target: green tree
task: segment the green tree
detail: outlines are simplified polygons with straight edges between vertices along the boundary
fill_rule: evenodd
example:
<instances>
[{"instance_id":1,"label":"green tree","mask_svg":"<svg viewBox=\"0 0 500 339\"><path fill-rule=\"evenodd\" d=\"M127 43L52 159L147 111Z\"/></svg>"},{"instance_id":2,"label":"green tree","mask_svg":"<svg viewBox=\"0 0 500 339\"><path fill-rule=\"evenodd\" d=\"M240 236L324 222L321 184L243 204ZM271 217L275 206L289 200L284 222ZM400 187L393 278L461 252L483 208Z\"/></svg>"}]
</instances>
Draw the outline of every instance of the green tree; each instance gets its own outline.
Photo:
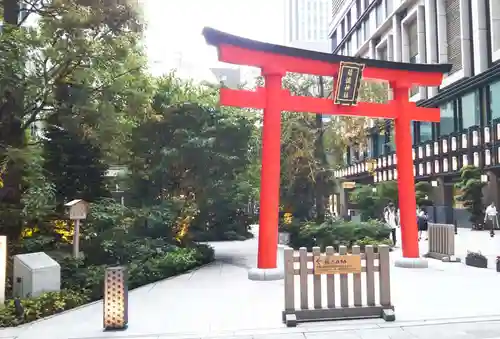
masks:
<instances>
[{"instance_id":1,"label":"green tree","mask_svg":"<svg viewBox=\"0 0 500 339\"><path fill-rule=\"evenodd\" d=\"M415 184L415 186L416 202L417 206L432 206L433 204L432 200L429 198L432 194L432 187L430 183L425 181L420 181Z\"/></svg>"},{"instance_id":2,"label":"green tree","mask_svg":"<svg viewBox=\"0 0 500 339\"><path fill-rule=\"evenodd\" d=\"M380 200L378 195L377 195L375 186L371 185L362 185L356 188L351 194L352 202L356 203L357 207L360 211L362 220L366 220L381 218L380 209Z\"/></svg>"},{"instance_id":3,"label":"green tree","mask_svg":"<svg viewBox=\"0 0 500 339\"><path fill-rule=\"evenodd\" d=\"M357 206L361 213L363 220L376 219L383 219L383 209L391 202L398 206L398 194L397 183L393 181L380 182L376 185L364 185L358 186L352 193L352 200Z\"/></svg>"},{"instance_id":4,"label":"green tree","mask_svg":"<svg viewBox=\"0 0 500 339\"><path fill-rule=\"evenodd\" d=\"M471 214L470 219L471 222L475 228L484 221L484 213L483 194L482 190L486 183L481 181L481 170L474 166L470 165L468 166L464 166L460 171L460 181L455 184L455 186L459 192L458 200L463 203L467 211Z\"/></svg>"},{"instance_id":5,"label":"green tree","mask_svg":"<svg viewBox=\"0 0 500 339\"><path fill-rule=\"evenodd\" d=\"M25 1L28 6L22 21L18 21L19 1L9 0L3 2L4 25L0 40L0 54L2 58L0 69L0 160L4 185L0 196L1 223L0 232L15 238L22 228L23 195L29 188L24 178L24 170L31 161L29 147L25 133L36 122L42 123L55 114L60 115L56 118L64 130L79 131L86 137L96 141L111 160L122 154L128 156L123 147L117 147L135 120L140 120L148 101L148 81L142 70L146 64L141 45L142 17L136 1L62 0L47 1L43 0ZM61 88L69 90L66 98L77 102L70 114L57 112L57 93ZM20 27L36 16L36 25Z\"/></svg>"},{"instance_id":6,"label":"green tree","mask_svg":"<svg viewBox=\"0 0 500 339\"><path fill-rule=\"evenodd\" d=\"M247 175L246 168L250 162L250 153L256 150L249 147L254 128L254 121L239 110L230 108L226 109L217 108L218 89L197 86L183 81L171 74L158 80L156 93L152 101L153 115L134 129L130 147L132 153L131 172L131 189L136 206L147 206L156 205L179 196L191 199L188 203L195 203L199 211L195 223L197 228L202 231L223 233L230 228L231 219L238 210L242 210L247 206L249 195L254 193L237 180Z\"/></svg>"},{"instance_id":7,"label":"green tree","mask_svg":"<svg viewBox=\"0 0 500 339\"><path fill-rule=\"evenodd\" d=\"M65 203L73 199L82 199L91 202L95 201L100 198L109 197L110 193L105 186L105 173L109 167L102 160L102 154L99 148L78 135L62 129L58 127L49 127L46 134L47 139L44 143L44 151L45 162L44 166L49 180L55 185L56 191L56 199L57 203L60 207Z\"/></svg>"}]
</instances>

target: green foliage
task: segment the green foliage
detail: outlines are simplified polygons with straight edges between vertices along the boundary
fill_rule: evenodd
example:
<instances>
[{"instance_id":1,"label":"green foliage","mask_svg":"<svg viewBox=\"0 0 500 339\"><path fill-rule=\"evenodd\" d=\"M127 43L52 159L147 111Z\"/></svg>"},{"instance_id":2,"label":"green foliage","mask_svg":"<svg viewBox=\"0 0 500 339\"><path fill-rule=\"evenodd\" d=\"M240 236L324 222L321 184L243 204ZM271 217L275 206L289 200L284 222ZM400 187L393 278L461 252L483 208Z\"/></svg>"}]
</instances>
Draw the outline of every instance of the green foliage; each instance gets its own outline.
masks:
<instances>
[{"instance_id":1,"label":"green foliage","mask_svg":"<svg viewBox=\"0 0 500 339\"><path fill-rule=\"evenodd\" d=\"M356 188L351 194L352 201L356 204L361 213L361 218L364 220L375 219L381 217L381 207L384 208L380 201L379 197L375 191L375 186L369 185L362 185Z\"/></svg>"},{"instance_id":2,"label":"green foliage","mask_svg":"<svg viewBox=\"0 0 500 339\"><path fill-rule=\"evenodd\" d=\"M87 303L102 298L104 275L106 265L95 265L85 266L83 259L67 258L60 260L62 285L61 292L48 292L34 298L21 299L21 304L24 309L24 316L17 316L13 300L8 300L4 309L0 308L0 327L6 327L15 326L26 323L59 313ZM129 279L127 284L131 289L173 276L210 262L214 259L213 249L205 245L199 245L191 248L176 248L168 252L144 253L127 263Z\"/></svg>"},{"instance_id":3,"label":"green foliage","mask_svg":"<svg viewBox=\"0 0 500 339\"><path fill-rule=\"evenodd\" d=\"M343 245L349 248L356 244L362 245L366 245L368 240L372 241L372 244L387 244L391 229L383 223L372 220L365 222L346 222L342 220L332 220L319 224L308 222L303 223L297 222L292 223L287 231L290 232L290 244L293 248L306 247L310 249L315 246L319 246L323 249L328 246L333 246L338 249L338 246Z\"/></svg>"},{"instance_id":4,"label":"green foliage","mask_svg":"<svg viewBox=\"0 0 500 339\"><path fill-rule=\"evenodd\" d=\"M16 310L13 300L6 301L5 308L0 308L0 327L10 327L33 321L71 309L75 307L83 305L89 301L88 297L77 289L71 290L64 289L59 292L47 292L35 298L20 299L21 304L24 309L24 316L20 317L16 316Z\"/></svg>"},{"instance_id":5,"label":"green foliage","mask_svg":"<svg viewBox=\"0 0 500 339\"><path fill-rule=\"evenodd\" d=\"M432 194L432 187L430 183L424 181L420 181L415 184L416 202L417 206L432 206L433 202L429 198Z\"/></svg>"},{"instance_id":6,"label":"green foliage","mask_svg":"<svg viewBox=\"0 0 500 339\"><path fill-rule=\"evenodd\" d=\"M388 181L386 182L382 182L374 186L372 185L361 185L352 192L352 201L357 204L357 208L361 211L362 220L366 220L382 218L384 208L389 202L393 202L397 207L398 201L398 196L397 183L394 181Z\"/></svg>"},{"instance_id":7,"label":"green foliage","mask_svg":"<svg viewBox=\"0 0 500 339\"><path fill-rule=\"evenodd\" d=\"M286 112L282 115L281 152L281 174L280 199L283 210L291 213L297 218L304 220L323 217L326 204L326 198L333 187L333 179L327 159L327 150L335 154L337 138L331 136L339 126L333 123L324 125L320 116L303 112ZM319 79L315 76L306 76L299 74L288 74L283 81L284 86L294 95L307 96L318 96L322 94L326 97L332 91L332 78L325 78Z\"/></svg>"},{"instance_id":8,"label":"green foliage","mask_svg":"<svg viewBox=\"0 0 500 339\"><path fill-rule=\"evenodd\" d=\"M241 236L247 236L247 225L245 217L241 217L241 212L256 193L256 181L255 165L251 170L247 170L256 153L255 137L254 119L238 110L216 108L217 89L196 87L190 83L180 80L173 73L157 80L157 88L152 100L152 115L133 129L130 145L132 160L129 166L132 173L128 182L134 206L145 208L171 203L175 200L183 200L182 213L177 213L175 217L185 216L194 219L191 224L194 233L207 233L205 238L212 239L233 238L234 232ZM185 210L191 210L188 216Z\"/></svg>"},{"instance_id":9,"label":"green foliage","mask_svg":"<svg viewBox=\"0 0 500 339\"><path fill-rule=\"evenodd\" d=\"M100 149L84 139L81 139L76 135L56 127L49 127L46 136L49 139L44 143L45 163L45 169L48 174L49 180L57 187L56 198L57 203L61 206L65 203L74 199L82 199L86 201L91 202L103 197L111 195L105 187L105 179L104 175L108 168L102 161L102 157Z\"/></svg>"},{"instance_id":10,"label":"green foliage","mask_svg":"<svg viewBox=\"0 0 500 339\"><path fill-rule=\"evenodd\" d=\"M14 1L5 2L3 31L0 37L0 53L2 57L0 68L0 88L2 107L0 122L0 159L3 187L0 193L1 233L15 239L19 236L26 218L37 219L51 212L54 194L65 188L60 185L54 188L49 180L40 181L40 174L33 182L31 148L36 140L29 140L26 136L35 123L51 127L59 127L66 132L98 145L106 158L113 161L129 156L124 142L134 123L142 119L147 112L151 91L150 77L145 73L147 62L141 41L142 21L141 14L136 1L100 1L96 0L50 1L31 0L29 20L36 16L37 24L24 26L21 30L16 7L8 8ZM38 131L38 136L43 136L43 131Z\"/></svg>"},{"instance_id":11,"label":"green foliage","mask_svg":"<svg viewBox=\"0 0 500 339\"><path fill-rule=\"evenodd\" d=\"M462 202L469 213L471 214L470 219L473 225L479 225L484 219L484 205L482 201L483 197L482 189L487 184L481 181L481 175L482 173L480 169L471 165L469 166L464 166L460 171L460 181L455 184L455 186L459 191L458 200Z\"/></svg>"}]
</instances>

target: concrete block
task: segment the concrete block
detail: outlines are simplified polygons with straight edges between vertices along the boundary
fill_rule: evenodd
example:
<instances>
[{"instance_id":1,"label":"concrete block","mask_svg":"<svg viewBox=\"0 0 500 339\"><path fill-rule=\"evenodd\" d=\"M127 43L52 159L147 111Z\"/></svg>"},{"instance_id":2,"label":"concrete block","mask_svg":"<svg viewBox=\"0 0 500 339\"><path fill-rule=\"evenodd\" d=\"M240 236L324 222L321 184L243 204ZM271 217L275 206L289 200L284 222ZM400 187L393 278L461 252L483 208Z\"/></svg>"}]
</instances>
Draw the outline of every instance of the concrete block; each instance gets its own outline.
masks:
<instances>
[{"instance_id":1,"label":"concrete block","mask_svg":"<svg viewBox=\"0 0 500 339\"><path fill-rule=\"evenodd\" d=\"M455 256L446 256L448 257L443 257L442 260L443 262L460 263L461 261L461 259Z\"/></svg>"},{"instance_id":2,"label":"concrete block","mask_svg":"<svg viewBox=\"0 0 500 339\"><path fill-rule=\"evenodd\" d=\"M382 318L386 321L390 322L395 321L395 313L393 309L383 309L382 312Z\"/></svg>"},{"instance_id":3,"label":"concrete block","mask_svg":"<svg viewBox=\"0 0 500 339\"><path fill-rule=\"evenodd\" d=\"M426 259L422 258L397 258L395 262L395 267L406 268L428 268L428 262Z\"/></svg>"},{"instance_id":4,"label":"concrete block","mask_svg":"<svg viewBox=\"0 0 500 339\"><path fill-rule=\"evenodd\" d=\"M282 268L262 269L257 268L253 268L248 271L248 278L249 280L258 281L269 281L280 280L284 279L284 271Z\"/></svg>"},{"instance_id":5,"label":"concrete block","mask_svg":"<svg viewBox=\"0 0 500 339\"><path fill-rule=\"evenodd\" d=\"M295 314L287 314L285 317L285 322L287 327L296 327L297 325L297 319Z\"/></svg>"},{"instance_id":6,"label":"concrete block","mask_svg":"<svg viewBox=\"0 0 500 339\"><path fill-rule=\"evenodd\" d=\"M36 297L45 292L55 292L60 290L61 282L61 270L59 264L44 252L31 253L15 255L13 259L13 291L14 295L22 298L31 297Z\"/></svg>"}]
</instances>

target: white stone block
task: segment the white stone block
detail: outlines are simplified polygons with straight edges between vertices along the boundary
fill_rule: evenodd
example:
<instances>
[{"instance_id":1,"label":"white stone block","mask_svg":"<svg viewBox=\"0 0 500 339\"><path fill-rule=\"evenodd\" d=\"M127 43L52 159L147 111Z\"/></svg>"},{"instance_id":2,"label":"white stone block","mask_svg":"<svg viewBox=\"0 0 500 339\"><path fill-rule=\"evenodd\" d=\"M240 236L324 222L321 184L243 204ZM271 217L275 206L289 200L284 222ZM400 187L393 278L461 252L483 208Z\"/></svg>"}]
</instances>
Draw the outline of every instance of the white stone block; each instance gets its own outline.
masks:
<instances>
[{"instance_id":1,"label":"white stone block","mask_svg":"<svg viewBox=\"0 0 500 339\"><path fill-rule=\"evenodd\" d=\"M37 252L35 253L22 254L14 256L13 265L13 289L14 295L22 298L27 297L35 297L45 292L58 291L60 290L61 280L61 271L59 263L58 263L44 252Z\"/></svg>"}]
</instances>

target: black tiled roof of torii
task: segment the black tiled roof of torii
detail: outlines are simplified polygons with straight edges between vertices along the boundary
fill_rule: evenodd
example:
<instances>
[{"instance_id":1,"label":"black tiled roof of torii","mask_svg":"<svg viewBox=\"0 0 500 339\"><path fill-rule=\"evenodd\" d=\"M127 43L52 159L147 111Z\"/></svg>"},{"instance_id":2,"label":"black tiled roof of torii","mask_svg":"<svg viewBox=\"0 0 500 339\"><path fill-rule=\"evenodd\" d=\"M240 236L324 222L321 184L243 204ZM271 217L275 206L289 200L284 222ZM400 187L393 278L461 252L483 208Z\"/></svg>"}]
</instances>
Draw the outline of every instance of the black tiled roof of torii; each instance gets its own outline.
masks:
<instances>
[{"instance_id":1,"label":"black tiled roof of torii","mask_svg":"<svg viewBox=\"0 0 500 339\"><path fill-rule=\"evenodd\" d=\"M223 32L209 27L205 27L202 32L208 44L218 47L223 44L230 45L246 49L294 57L333 63L339 63L340 61L361 63L369 67L398 70L403 70L415 72L434 73L447 73L452 69L452 64L430 64L408 63L396 62L338 55L334 54L313 51L262 42L241 37Z\"/></svg>"}]
</instances>

